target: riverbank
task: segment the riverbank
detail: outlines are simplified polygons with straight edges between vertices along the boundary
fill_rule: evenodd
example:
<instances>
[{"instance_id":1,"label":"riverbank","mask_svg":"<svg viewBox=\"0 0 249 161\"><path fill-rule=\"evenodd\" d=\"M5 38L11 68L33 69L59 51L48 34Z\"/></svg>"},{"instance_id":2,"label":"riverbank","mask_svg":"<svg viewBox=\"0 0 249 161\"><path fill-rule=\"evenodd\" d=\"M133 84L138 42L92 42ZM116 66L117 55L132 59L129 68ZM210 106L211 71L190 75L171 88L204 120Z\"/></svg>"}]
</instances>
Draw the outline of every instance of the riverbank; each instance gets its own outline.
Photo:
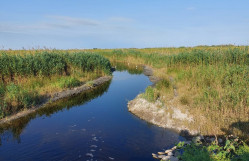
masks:
<instances>
[{"instance_id":1,"label":"riverbank","mask_svg":"<svg viewBox=\"0 0 249 161\"><path fill-rule=\"evenodd\" d=\"M219 160L223 159L230 160L247 160L249 157L249 148L247 144L242 140L235 136L231 135L225 136L227 135L201 135L200 127L204 123L196 121L205 116L198 115L199 117L191 115L188 111L186 107L182 113L183 108L177 107L178 103L171 103L177 101L178 93L177 89L174 85L173 88L174 98L165 105L160 99L160 97L153 101L149 101L146 95L147 91L144 93L139 95L134 99L128 102L128 110L139 118L156 125L160 127L173 129L177 131L182 136L186 137L187 141L177 143L175 146L162 152L152 153L152 157L159 160L164 161L172 161L185 160L189 161L196 160ZM157 89L156 83L161 80L153 75L153 69L145 65L144 70L144 74L148 76L151 80L152 77L157 80L152 86ZM173 81L173 78L170 79Z\"/></svg>"},{"instance_id":2,"label":"riverbank","mask_svg":"<svg viewBox=\"0 0 249 161\"><path fill-rule=\"evenodd\" d=\"M129 102L128 103L128 110L132 113L139 117L139 118L156 125L160 127L173 129L178 131L180 133L185 130L188 134L194 135L199 133L198 129L196 129L190 128L195 125L193 116L191 116L188 112L184 112L179 109L179 108L171 106L167 107L159 100L153 103L149 101L142 97L142 95L138 95L135 99Z\"/></svg>"},{"instance_id":3,"label":"riverbank","mask_svg":"<svg viewBox=\"0 0 249 161\"><path fill-rule=\"evenodd\" d=\"M104 76L99 78L84 84L78 87L72 88L74 89L69 89L59 92L53 94L49 96L44 97L44 98L40 104L29 109L26 109L10 116L5 117L0 120L0 124L7 123L9 122L28 115L34 112L39 109L44 107L50 103L52 103L61 99L69 97L75 95L79 94L79 93L87 91L97 87L112 79L112 76Z\"/></svg>"},{"instance_id":4,"label":"riverbank","mask_svg":"<svg viewBox=\"0 0 249 161\"><path fill-rule=\"evenodd\" d=\"M200 135L200 136L193 137L192 140L180 142L171 148L161 152L156 153L158 154L152 153L152 157L161 161L176 161L180 160L189 161L200 161L198 160L207 161L218 161L222 160L227 161L233 160L234 161L248 161L249 155L249 147L244 141L239 138L232 135L226 136L204 136Z\"/></svg>"},{"instance_id":5,"label":"riverbank","mask_svg":"<svg viewBox=\"0 0 249 161\"><path fill-rule=\"evenodd\" d=\"M155 102L151 102L147 100L147 99L143 97L143 94L140 94L134 99L128 102L128 110L139 118L163 128L170 128L176 130L180 133L184 134L193 135L198 134L200 131L199 132L197 128L192 128L198 126L194 120L193 116L189 114L189 112L185 110L185 111L172 104L168 106L166 106L158 97ZM160 81L161 79L155 76L154 76L152 68L148 66L144 66L144 75L148 76L150 80L150 81L154 83L152 86L156 86L156 83Z\"/></svg>"}]
</instances>

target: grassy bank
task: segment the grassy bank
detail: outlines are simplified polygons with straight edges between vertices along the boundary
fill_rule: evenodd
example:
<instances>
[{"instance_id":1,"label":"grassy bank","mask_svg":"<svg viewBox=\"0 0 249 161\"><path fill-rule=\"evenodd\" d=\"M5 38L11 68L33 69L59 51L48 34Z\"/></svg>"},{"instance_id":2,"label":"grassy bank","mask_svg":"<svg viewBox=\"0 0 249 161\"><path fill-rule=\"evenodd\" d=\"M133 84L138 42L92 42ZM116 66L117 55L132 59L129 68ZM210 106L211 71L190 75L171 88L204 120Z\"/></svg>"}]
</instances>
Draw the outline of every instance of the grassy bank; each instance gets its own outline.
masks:
<instances>
[{"instance_id":1,"label":"grassy bank","mask_svg":"<svg viewBox=\"0 0 249 161\"><path fill-rule=\"evenodd\" d=\"M82 52L71 52L55 50L50 50L46 51L1 51L0 56L0 79L1 77L0 86L0 119L6 116L17 112L22 109L29 108L41 102L43 98L51 95L56 92L61 91L67 88L72 88L83 84L98 77L110 74L110 70L111 66L109 60L97 54Z\"/></svg>"},{"instance_id":2,"label":"grassy bank","mask_svg":"<svg viewBox=\"0 0 249 161\"><path fill-rule=\"evenodd\" d=\"M163 79L155 88L147 88L145 95L151 102L159 98L166 106L170 102L176 106L183 109L187 109L195 116L196 120L200 125L200 130L205 134L210 134L233 133L247 136L249 112L249 94L248 90L249 84L249 46L243 46L239 47L233 46L215 46L211 47L201 46L203 47L185 48L169 48L147 49L132 49L110 50L95 50L94 52L99 53L110 59L113 62L145 64L153 67L155 75ZM175 96L174 89L177 89L177 97Z\"/></svg>"}]
</instances>

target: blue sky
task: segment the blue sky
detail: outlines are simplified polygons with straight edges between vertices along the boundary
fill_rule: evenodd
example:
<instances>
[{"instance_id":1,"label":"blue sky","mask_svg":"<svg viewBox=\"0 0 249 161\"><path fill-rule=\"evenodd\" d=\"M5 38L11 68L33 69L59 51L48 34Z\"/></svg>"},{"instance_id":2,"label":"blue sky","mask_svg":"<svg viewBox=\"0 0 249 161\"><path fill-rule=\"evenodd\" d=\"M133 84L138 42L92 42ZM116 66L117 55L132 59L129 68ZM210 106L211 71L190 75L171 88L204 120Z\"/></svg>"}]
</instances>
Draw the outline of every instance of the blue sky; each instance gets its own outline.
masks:
<instances>
[{"instance_id":1,"label":"blue sky","mask_svg":"<svg viewBox=\"0 0 249 161\"><path fill-rule=\"evenodd\" d=\"M157 47L170 47L226 44L245 45L249 45L249 0L211 0L207 1L201 0L120 0L21 0L1 0L0 7L0 49L6 49L10 48L14 49L27 48L25 49L46 47L48 48L67 49L76 48L80 49L87 48L134 48Z\"/></svg>"}]
</instances>

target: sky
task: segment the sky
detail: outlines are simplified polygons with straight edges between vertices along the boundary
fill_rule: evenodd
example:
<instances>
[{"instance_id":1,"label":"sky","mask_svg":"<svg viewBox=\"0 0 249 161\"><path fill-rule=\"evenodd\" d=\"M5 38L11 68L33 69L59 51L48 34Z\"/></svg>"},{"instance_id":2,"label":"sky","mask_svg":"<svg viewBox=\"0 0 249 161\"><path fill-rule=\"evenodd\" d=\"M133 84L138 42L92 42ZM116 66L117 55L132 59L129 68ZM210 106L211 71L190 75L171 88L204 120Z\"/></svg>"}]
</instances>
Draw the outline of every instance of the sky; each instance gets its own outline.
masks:
<instances>
[{"instance_id":1,"label":"sky","mask_svg":"<svg viewBox=\"0 0 249 161\"><path fill-rule=\"evenodd\" d=\"M241 45L249 45L249 0L156 0L0 0L0 49L23 49L41 48L72 49L105 48L139 48L162 47L199 46L200 45L222 45L226 44Z\"/></svg>"}]
</instances>

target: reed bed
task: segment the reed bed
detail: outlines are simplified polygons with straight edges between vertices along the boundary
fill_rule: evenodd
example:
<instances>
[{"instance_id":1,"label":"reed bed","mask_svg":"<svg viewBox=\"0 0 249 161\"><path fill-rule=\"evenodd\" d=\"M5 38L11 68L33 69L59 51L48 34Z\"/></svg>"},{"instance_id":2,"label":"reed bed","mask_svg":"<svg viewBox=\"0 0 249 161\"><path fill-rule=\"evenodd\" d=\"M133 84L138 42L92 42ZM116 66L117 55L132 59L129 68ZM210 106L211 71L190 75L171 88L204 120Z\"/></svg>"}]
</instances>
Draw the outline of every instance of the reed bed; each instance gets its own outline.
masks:
<instances>
[{"instance_id":1,"label":"reed bed","mask_svg":"<svg viewBox=\"0 0 249 161\"><path fill-rule=\"evenodd\" d=\"M111 65L109 60L100 55L87 52L78 51L76 52L71 52L56 50L32 51L8 51L0 51L0 79L1 77L0 86L0 118L19 111L24 108L29 108L39 103L42 97L57 91L60 91L66 88L72 88L80 85L85 82L101 76L110 74Z\"/></svg>"}]
</instances>

